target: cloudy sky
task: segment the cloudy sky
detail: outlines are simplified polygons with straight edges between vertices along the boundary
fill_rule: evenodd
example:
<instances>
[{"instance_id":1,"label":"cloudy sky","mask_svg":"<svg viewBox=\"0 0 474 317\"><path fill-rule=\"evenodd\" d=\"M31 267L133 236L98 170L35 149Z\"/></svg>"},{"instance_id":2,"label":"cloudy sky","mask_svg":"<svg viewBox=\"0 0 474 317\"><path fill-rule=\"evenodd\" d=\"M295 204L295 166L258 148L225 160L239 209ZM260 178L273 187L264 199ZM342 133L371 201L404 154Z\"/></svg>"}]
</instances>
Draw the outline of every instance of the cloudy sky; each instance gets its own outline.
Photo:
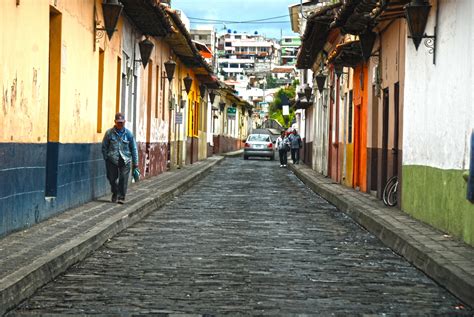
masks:
<instances>
[{"instance_id":1,"label":"cloudy sky","mask_svg":"<svg viewBox=\"0 0 474 317\"><path fill-rule=\"evenodd\" d=\"M233 31L253 33L256 31L269 37L280 39L281 32L284 35L297 35L291 31L290 20L288 14L288 5L292 4L299 3L299 0L206 0L202 1L196 0L172 0L171 4L173 8L180 9L184 11L186 15L191 20L193 28L198 27L199 24L209 26L212 22L219 33L221 33L230 28ZM231 23L228 21L237 22L255 20L261 20L268 19L259 23ZM197 19L221 20L228 22L215 22L199 20ZM274 23L283 21L283 23Z\"/></svg>"}]
</instances>

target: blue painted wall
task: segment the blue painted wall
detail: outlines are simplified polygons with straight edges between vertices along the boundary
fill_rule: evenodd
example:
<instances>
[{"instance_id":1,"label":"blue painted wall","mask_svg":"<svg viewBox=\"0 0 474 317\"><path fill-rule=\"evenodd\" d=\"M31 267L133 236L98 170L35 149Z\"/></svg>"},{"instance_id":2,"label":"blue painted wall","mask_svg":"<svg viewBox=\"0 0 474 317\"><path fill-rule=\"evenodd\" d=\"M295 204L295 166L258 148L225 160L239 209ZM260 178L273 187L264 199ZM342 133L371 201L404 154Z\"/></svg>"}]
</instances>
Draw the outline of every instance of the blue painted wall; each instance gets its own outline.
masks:
<instances>
[{"instance_id":1,"label":"blue painted wall","mask_svg":"<svg viewBox=\"0 0 474 317\"><path fill-rule=\"evenodd\" d=\"M70 208L80 205L109 192L109 186L106 179L105 166L101 152L101 144L58 144L58 163L57 194L55 198L50 200L45 200L46 176L46 166L47 144L0 143L0 238L12 232L32 225Z\"/></svg>"}]
</instances>

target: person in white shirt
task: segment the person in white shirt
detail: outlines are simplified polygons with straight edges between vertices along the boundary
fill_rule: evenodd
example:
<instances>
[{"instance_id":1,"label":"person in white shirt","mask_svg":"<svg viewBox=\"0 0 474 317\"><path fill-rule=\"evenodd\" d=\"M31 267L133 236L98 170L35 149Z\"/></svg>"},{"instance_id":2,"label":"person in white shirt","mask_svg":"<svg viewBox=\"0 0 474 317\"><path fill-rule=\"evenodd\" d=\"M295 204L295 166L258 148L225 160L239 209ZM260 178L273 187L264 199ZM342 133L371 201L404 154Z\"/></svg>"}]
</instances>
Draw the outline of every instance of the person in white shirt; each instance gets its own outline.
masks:
<instances>
[{"instance_id":1,"label":"person in white shirt","mask_svg":"<svg viewBox=\"0 0 474 317\"><path fill-rule=\"evenodd\" d=\"M286 135L285 131L282 131L280 136L277 138L276 143L276 148L278 149L279 153L280 163L280 167L286 167L287 165L287 153L290 148L290 143Z\"/></svg>"}]
</instances>

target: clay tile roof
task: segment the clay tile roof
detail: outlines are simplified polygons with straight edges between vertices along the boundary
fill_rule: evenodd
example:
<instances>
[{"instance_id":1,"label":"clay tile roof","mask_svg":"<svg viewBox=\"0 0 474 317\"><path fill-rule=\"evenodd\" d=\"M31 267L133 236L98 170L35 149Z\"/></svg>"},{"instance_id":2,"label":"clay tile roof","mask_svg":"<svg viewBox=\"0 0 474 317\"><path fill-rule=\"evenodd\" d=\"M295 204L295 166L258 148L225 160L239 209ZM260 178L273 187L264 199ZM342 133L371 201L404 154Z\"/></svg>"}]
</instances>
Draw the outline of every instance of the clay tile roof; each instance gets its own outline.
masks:
<instances>
[{"instance_id":1,"label":"clay tile roof","mask_svg":"<svg viewBox=\"0 0 474 317\"><path fill-rule=\"evenodd\" d=\"M121 2L124 6L124 10L127 15L142 32L151 36L165 36L172 32L171 22L161 6L154 0L121 0Z\"/></svg>"},{"instance_id":2,"label":"clay tile roof","mask_svg":"<svg viewBox=\"0 0 474 317\"><path fill-rule=\"evenodd\" d=\"M347 67L355 67L363 60L361 47L360 44L360 40L350 41L337 45L335 49L329 54L328 58L328 62L335 65L339 65Z\"/></svg>"},{"instance_id":3,"label":"clay tile roof","mask_svg":"<svg viewBox=\"0 0 474 317\"><path fill-rule=\"evenodd\" d=\"M331 25L331 27L340 27L342 33L358 35L365 33L367 30L371 30L380 20L399 18L404 16L403 6L411 1L409 0L346 0L342 6L337 11L335 20Z\"/></svg>"},{"instance_id":4,"label":"clay tile roof","mask_svg":"<svg viewBox=\"0 0 474 317\"><path fill-rule=\"evenodd\" d=\"M337 3L325 6L316 11L309 16L304 34L302 38L302 44L298 52L296 67L299 69L307 69L311 68L318 53L322 50L331 29L331 24L335 16L335 10L343 4L341 3Z\"/></svg>"},{"instance_id":5,"label":"clay tile roof","mask_svg":"<svg viewBox=\"0 0 474 317\"><path fill-rule=\"evenodd\" d=\"M295 70L291 67L292 68L286 67L276 67L271 70L272 73L291 73Z\"/></svg>"}]
</instances>

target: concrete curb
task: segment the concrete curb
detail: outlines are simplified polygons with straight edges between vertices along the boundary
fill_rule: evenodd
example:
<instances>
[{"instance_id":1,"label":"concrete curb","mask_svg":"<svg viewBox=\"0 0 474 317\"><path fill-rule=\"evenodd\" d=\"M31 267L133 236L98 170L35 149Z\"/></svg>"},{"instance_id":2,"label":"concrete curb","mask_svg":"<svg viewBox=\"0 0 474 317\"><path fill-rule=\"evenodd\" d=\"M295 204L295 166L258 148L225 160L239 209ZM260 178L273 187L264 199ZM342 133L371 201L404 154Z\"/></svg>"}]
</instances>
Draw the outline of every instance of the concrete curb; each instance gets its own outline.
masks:
<instances>
[{"instance_id":1,"label":"concrete curb","mask_svg":"<svg viewBox=\"0 0 474 317\"><path fill-rule=\"evenodd\" d=\"M360 199L355 199L351 196L341 193L340 189L351 190L340 185L322 179L321 182L317 182L304 171L306 169L313 173L317 173L308 167L297 166L290 164L289 167L292 172L312 190L334 205L341 211L346 213L362 226L377 237L395 252L403 257L439 284L444 287L464 302L474 308L474 276L464 271L459 267L446 260L446 258L436 253L425 244L422 237L417 239L407 234L402 230L384 218L383 213L378 211L370 210L368 204L364 204L363 200L371 201L371 198L367 197L361 193L353 191L363 197Z\"/></svg>"},{"instance_id":2,"label":"concrete curb","mask_svg":"<svg viewBox=\"0 0 474 317\"><path fill-rule=\"evenodd\" d=\"M109 239L118 233L132 225L153 211L161 207L176 195L185 191L206 175L212 167L223 161L224 157L214 157L210 163L205 166L192 171L177 183L150 196L145 199L130 205L116 215L97 224L82 234L45 254L32 262L0 280L0 315L4 314L10 309L16 306L29 297L37 290L76 263L84 259L87 255L100 247Z\"/></svg>"}]
</instances>

